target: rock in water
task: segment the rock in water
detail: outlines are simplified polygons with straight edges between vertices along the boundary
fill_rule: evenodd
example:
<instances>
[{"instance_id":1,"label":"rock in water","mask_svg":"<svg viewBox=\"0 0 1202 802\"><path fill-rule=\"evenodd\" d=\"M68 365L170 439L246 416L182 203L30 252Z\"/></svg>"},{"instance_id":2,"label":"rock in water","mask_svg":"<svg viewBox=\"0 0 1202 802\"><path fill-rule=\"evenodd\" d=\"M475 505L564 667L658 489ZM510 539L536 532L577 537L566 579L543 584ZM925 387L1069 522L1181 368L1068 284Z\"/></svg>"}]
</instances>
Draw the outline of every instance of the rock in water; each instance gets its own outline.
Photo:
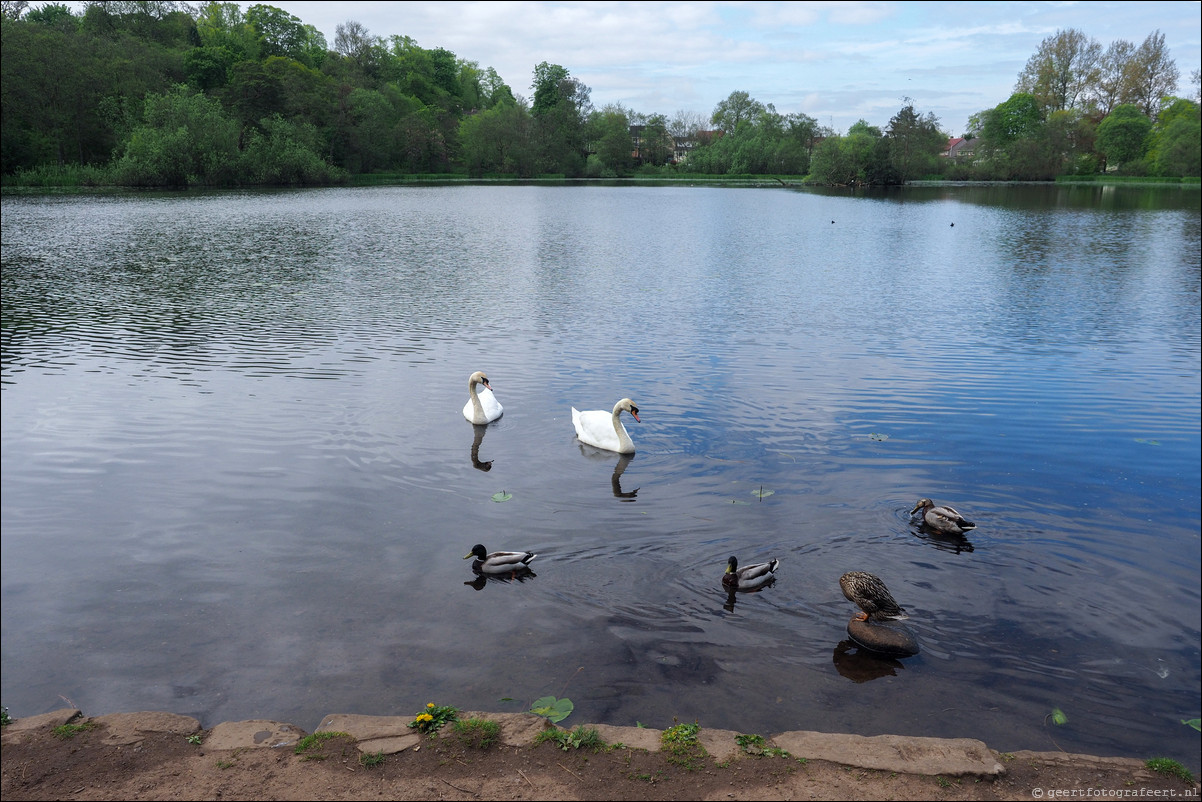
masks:
<instances>
[{"instance_id":1,"label":"rock in water","mask_svg":"<svg viewBox=\"0 0 1202 802\"><path fill-rule=\"evenodd\" d=\"M906 626L897 621L862 621L853 618L847 625L847 633L854 642L863 648L885 655L896 657L907 657L915 655L920 651L917 640Z\"/></svg>"}]
</instances>

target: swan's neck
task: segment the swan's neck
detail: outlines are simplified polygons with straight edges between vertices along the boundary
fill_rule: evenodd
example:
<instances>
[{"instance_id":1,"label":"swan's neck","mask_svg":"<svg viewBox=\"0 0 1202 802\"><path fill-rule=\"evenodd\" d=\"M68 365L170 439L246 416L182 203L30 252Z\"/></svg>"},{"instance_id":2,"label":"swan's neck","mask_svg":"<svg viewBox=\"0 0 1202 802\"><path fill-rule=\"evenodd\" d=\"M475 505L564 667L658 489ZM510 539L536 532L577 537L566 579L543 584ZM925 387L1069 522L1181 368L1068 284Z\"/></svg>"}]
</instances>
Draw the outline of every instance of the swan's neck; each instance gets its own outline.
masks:
<instances>
[{"instance_id":1,"label":"swan's neck","mask_svg":"<svg viewBox=\"0 0 1202 802\"><path fill-rule=\"evenodd\" d=\"M618 440L619 452L625 453L633 450L633 443L620 419L620 409L615 409L612 414L612 421Z\"/></svg>"},{"instance_id":2,"label":"swan's neck","mask_svg":"<svg viewBox=\"0 0 1202 802\"><path fill-rule=\"evenodd\" d=\"M484 413L482 404L477 391L477 382L471 381L469 384L469 392L475 420L479 421L484 418Z\"/></svg>"}]
</instances>

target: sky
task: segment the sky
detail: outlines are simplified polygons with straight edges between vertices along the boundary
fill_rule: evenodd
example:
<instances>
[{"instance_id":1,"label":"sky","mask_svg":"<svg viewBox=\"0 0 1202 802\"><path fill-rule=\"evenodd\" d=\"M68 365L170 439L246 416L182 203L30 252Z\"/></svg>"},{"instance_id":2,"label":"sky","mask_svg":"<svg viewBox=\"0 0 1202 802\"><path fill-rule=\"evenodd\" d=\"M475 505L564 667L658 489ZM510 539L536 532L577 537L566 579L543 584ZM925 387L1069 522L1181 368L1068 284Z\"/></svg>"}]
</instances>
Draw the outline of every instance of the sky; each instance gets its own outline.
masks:
<instances>
[{"instance_id":1,"label":"sky","mask_svg":"<svg viewBox=\"0 0 1202 802\"><path fill-rule=\"evenodd\" d=\"M492 67L516 95L531 99L534 67L541 62L556 63L589 88L594 107L616 104L634 112L672 117L683 110L707 118L733 92L742 92L782 114L802 112L842 134L860 119L882 128L908 102L921 114L933 113L948 134L964 134L970 116L1004 102L1013 92L1017 78L1042 41L1061 30L1078 29L1105 47L1121 38L1137 45L1159 30L1181 75L1177 96L1193 96L1190 74L1202 65L1202 4L1196 0L1169 2L805 2L567 2L510 2L506 0L442 2L264 1L319 29L333 49L337 26L353 19L377 37L408 36L424 49L443 48L483 69Z\"/></svg>"}]
</instances>

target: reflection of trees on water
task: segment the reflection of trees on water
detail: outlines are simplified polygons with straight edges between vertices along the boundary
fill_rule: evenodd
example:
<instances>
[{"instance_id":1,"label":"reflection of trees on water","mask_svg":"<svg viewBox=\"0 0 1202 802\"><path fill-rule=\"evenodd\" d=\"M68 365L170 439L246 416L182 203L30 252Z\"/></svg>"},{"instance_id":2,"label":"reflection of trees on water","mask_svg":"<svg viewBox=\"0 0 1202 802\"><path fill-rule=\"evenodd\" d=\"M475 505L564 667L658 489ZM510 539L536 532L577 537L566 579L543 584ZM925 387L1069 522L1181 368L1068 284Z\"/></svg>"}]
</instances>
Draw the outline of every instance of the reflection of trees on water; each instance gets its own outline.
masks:
<instances>
[{"instance_id":1,"label":"reflection of trees on water","mask_svg":"<svg viewBox=\"0 0 1202 802\"><path fill-rule=\"evenodd\" d=\"M904 669L904 665L899 660L881 655L858 645L850 639L845 639L836 646L833 653L833 662L837 671L840 675L857 683L861 683L888 676L895 676L898 670Z\"/></svg>"},{"instance_id":2,"label":"reflection of trees on water","mask_svg":"<svg viewBox=\"0 0 1202 802\"><path fill-rule=\"evenodd\" d=\"M473 467L479 470L487 472L492 468L493 461L481 462L479 458L479 450L488 426L484 425L473 424L474 434L473 443L471 449L471 459Z\"/></svg>"}]
</instances>

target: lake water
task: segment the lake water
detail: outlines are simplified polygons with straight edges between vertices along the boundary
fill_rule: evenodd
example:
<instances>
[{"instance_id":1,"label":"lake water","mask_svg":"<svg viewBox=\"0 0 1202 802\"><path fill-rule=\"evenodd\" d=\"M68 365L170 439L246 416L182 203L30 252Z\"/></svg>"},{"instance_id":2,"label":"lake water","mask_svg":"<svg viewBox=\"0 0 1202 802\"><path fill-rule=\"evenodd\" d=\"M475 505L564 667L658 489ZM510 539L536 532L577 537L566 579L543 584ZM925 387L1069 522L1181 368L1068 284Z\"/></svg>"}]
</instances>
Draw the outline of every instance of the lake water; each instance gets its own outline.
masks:
<instances>
[{"instance_id":1,"label":"lake water","mask_svg":"<svg viewBox=\"0 0 1202 802\"><path fill-rule=\"evenodd\" d=\"M1196 189L1045 186L911 188L873 195L776 188L593 186L446 186L224 193L4 196L2 222L2 702L16 718L74 705L89 715L160 709L218 722L267 717L312 730L327 713L413 715L427 703L515 713L543 695L571 698L576 712L562 722L667 727L678 721L765 735L790 729L979 738L995 748L1174 757L1197 771L1200 709L1200 194ZM877 573L907 610L922 653L903 660L879 658L851 643L838 577L849 569ZM580 445L569 410L608 409L626 395L640 407L632 460ZM528 581L476 583L465 555L473 544L538 552ZM907 514L920 496L956 506L979 525L965 541L942 540L914 527ZM775 586L729 600L719 581L730 554L744 563L781 559ZM469 373L486 370L505 414L485 429L463 419Z\"/></svg>"}]
</instances>

